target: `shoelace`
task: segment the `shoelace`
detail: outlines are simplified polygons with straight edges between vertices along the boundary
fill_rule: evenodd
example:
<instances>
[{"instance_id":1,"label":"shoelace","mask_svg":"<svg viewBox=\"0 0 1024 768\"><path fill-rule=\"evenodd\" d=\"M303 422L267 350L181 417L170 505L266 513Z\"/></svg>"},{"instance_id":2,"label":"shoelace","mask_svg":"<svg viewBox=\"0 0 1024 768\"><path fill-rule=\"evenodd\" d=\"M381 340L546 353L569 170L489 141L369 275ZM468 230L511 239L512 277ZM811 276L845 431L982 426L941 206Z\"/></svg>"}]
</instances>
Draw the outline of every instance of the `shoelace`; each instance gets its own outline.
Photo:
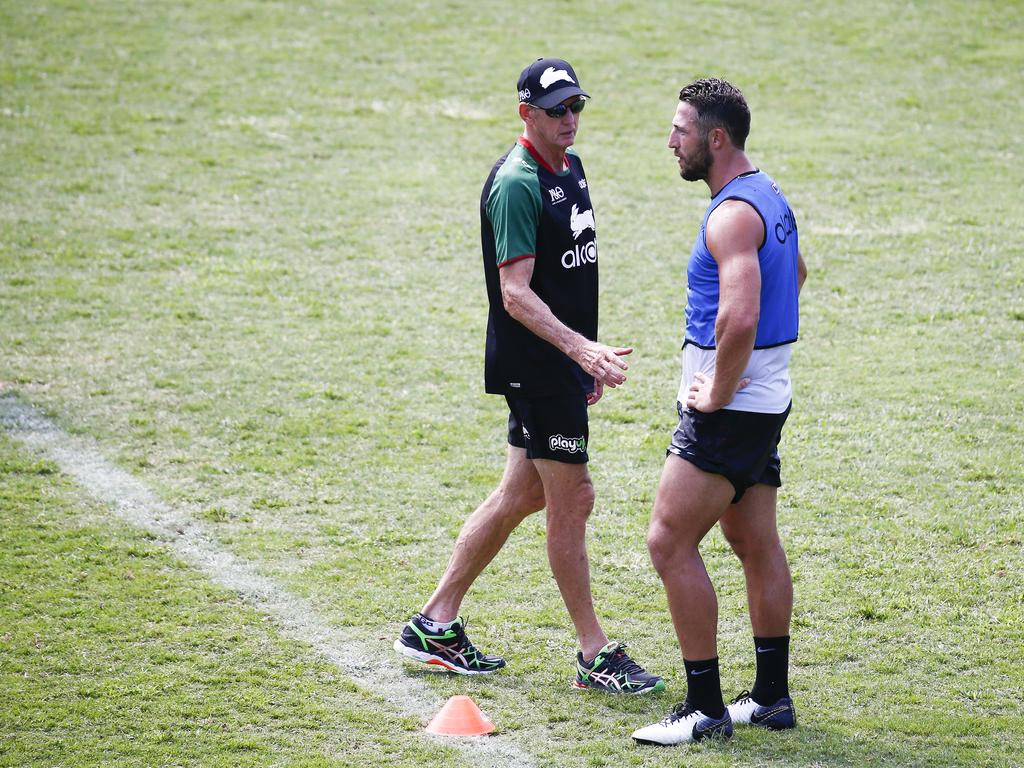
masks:
<instances>
[{"instance_id":1,"label":"shoelace","mask_svg":"<svg viewBox=\"0 0 1024 768\"><path fill-rule=\"evenodd\" d=\"M460 617L457 623L452 625L451 629L455 634L455 639L460 650L472 649L472 643L469 641L465 631L467 621Z\"/></svg>"},{"instance_id":2,"label":"shoelace","mask_svg":"<svg viewBox=\"0 0 1024 768\"><path fill-rule=\"evenodd\" d=\"M740 703L745 699L750 698L750 691L744 690L734 698L731 700L730 704L736 704Z\"/></svg>"},{"instance_id":3,"label":"shoelace","mask_svg":"<svg viewBox=\"0 0 1024 768\"><path fill-rule=\"evenodd\" d=\"M665 724L670 724L685 718L697 711L691 704L684 702L675 704L672 711L661 721Z\"/></svg>"},{"instance_id":4,"label":"shoelace","mask_svg":"<svg viewBox=\"0 0 1024 768\"><path fill-rule=\"evenodd\" d=\"M625 651L626 647L626 643L621 643L617 645L612 654L607 660L608 667L616 672L620 672L629 674L644 673L643 668L633 660Z\"/></svg>"},{"instance_id":5,"label":"shoelace","mask_svg":"<svg viewBox=\"0 0 1024 768\"><path fill-rule=\"evenodd\" d=\"M468 621L460 616L460 622L452 627L456 635L457 647L462 654L468 657L476 659L482 659L483 657L468 638L465 630L468 625Z\"/></svg>"}]
</instances>

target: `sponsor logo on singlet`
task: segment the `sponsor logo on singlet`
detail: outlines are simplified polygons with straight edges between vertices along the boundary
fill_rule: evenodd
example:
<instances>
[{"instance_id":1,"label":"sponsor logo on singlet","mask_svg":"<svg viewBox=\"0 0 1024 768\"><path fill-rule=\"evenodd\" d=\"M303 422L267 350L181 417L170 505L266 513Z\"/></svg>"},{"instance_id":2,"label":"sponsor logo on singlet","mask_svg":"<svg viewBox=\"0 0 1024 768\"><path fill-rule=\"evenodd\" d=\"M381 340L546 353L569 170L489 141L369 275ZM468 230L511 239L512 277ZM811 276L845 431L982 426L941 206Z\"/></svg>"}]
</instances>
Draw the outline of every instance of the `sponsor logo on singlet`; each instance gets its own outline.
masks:
<instances>
[{"instance_id":1,"label":"sponsor logo on singlet","mask_svg":"<svg viewBox=\"0 0 1024 768\"><path fill-rule=\"evenodd\" d=\"M582 246L578 244L571 249L564 252L561 258L561 263L564 269L570 269L583 266L597 262L597 251L596 240L592 240Z\"/></svg>"},{"instance_id":2,"label":"sponsor logo on singlet","mask_svg":"<svg viewBox=\"0 0 1024 768\"><path fill-rule=\"evenodd\" d=\"M797 231L796 222L791 210L787 209L787 211L779 220L775 225L774 232L776 239L780 244L785 243L788 238Z\"/></svg>"}]
</instances>

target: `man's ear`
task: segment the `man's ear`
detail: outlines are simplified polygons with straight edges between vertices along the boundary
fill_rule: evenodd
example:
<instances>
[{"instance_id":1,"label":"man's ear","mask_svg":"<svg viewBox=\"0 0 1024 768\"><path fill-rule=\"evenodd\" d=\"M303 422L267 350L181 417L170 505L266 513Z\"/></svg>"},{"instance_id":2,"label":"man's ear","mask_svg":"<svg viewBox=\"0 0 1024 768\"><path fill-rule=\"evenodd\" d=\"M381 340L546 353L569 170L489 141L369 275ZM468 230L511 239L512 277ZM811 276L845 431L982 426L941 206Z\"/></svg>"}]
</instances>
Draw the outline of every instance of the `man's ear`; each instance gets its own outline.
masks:
<instances>
[{"instance_id":1,"label":"man's ear","mask_svg":"<svg viewBox=\"0 0 1024 768\"><path fill-rule=\"evenodd\" d=\"M532 122L532 114L533 108L525 102L521 102L519 105L519 115L524 122Z\"/></svg>"},{"instance_id":2,"label":"man's ear","mask_svg":"<svg viewBox=\"0 0 1024 768\"><path fill-rule=\"evenodd\" d=\"M716 127L711 129L709 134L710 146L715 149L721 149L729 143L729 138L725 129L721 127Z\"/></svg>"}]
</instances>

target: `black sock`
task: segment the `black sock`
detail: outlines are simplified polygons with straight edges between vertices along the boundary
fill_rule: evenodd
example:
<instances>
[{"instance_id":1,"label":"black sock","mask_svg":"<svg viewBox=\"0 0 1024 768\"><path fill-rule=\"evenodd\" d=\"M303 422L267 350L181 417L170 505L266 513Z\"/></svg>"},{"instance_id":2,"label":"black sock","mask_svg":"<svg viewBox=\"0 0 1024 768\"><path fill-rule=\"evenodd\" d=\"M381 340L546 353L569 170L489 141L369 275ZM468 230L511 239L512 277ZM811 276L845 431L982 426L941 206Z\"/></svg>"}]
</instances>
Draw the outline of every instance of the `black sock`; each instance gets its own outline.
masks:
<instances>
[{"instance_id":1,"label":"black sock","mask_svg":"<svg viewBox=\"0 0 1024 768\"><path fill-rule=\"evenodd\" d=\"M756 677L751 696L756 703L762 706L769 706L781 698L789 696L788 684L789 636L767 638L763 637L755 637L756 667Z\"/></svg>"},{"instance_id":2,"label":"black sock","mask_svg":"<svg viewBox=\"0 0 1024 768\"><path fill-rule=\"evenodd\" d=\"M721 717L725 709L721 691L718 656L711 659L696 661L684 660L684 666L687 674L688 692L686 698L686 702L709 717L716 718Z\"/></svg>"}]
</instances>

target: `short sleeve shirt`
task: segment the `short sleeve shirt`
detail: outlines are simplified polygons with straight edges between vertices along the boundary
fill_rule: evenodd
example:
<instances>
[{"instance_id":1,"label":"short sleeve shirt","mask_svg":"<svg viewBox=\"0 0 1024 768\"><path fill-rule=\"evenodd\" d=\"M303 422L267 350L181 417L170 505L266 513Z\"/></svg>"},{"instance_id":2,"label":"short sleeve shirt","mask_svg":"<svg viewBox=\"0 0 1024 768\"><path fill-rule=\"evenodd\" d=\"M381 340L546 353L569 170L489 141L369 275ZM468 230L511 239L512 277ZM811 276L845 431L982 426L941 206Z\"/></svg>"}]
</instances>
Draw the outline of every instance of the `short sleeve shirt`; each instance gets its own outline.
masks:
<instances>
[{"instance_id":1,"label":"short sleeve shirt","mask_svg":"<svg viewBox=\"0 0 1024 768\"><path fill-rule=\"evenodd\" d=\"M545 396L593 391L594 380L561 351L526 328L505 311L501 295L499 270L525 258L535 259L530 286L561 322L590 339L596 339L598 315L598 263L595 219L581 159L571 150L566 155L567 167L558 172L548 166L536 153L524 137L496 162L483 188L480 205L482 249L489 304L485 369L485 391L498 395Z\"/></svg>"}]
</instances>

